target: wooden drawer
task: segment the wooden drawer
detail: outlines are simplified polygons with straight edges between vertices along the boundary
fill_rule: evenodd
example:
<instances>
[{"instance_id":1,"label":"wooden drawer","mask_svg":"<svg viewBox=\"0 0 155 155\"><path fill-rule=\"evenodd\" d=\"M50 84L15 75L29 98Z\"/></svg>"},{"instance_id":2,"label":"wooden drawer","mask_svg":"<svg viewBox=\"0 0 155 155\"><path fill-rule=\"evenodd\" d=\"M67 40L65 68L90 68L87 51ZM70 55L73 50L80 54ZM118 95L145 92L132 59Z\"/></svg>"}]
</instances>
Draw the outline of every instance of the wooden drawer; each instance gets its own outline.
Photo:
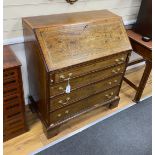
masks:
<instances>
[{"instance_id":1,"label":"wooden drawer","mask_svg":"<svg viewBox=\"0 0 155 155\"><path fill-rule=\"evenodd\" d=\"M114 87L101 93L96 94L89 97L85 99L79 101L75 103L68 106L62 108L58 110L51 113L50 116L50 122L53 124L57 122L61 121L73 116L74 115L78 113L99 104L103 104L105 102L114 98L118 95L119 90L119 86L115 87Z\"/></svg>"},{"instance_id":2,"label":"wooden drawer","mask_svg":"<svg viewBox=\"0 0 155 155\"><path fill-rule=\"evenodd\" d=\"M4 49L3 56L3 125L3 135L4 133L3 139L4 141L12 138L26 131L25 116L24 111L25 113L24 104L25 106L23 96L21 72L21 64L15 55L10 46L4 46L3 51Z\"/></svg>"},{"instance_id":3,"label":"wooden drawer","mask_svg":"<svg viewBox=\"0 0 155 155\"><path fill-rule=\"evenodd\" d=\"M8 70L3 72L4 75L2 76L4 77L3 79L3 83L5 86L12 85L13 85L19 82L18 81L17 78L18 80L18 69L14 69L12 70Z\"/></svg>"},{"instance_id":4,"label":"wooden drawer","mask_svg":"<svg viewBox=\"0 0 155 155\"><path fill-rule=\"evenodd\" d=\"M121 74L123 73L125 68L125 64L123 64L110 68L96 72L91 73L84 76L79 77L74 79L70 79L71 90L73 90L87 85L106 78L116 75ZM65 93L65 90L68 83L68 81L67 81L60 83L50 87L50 96L54 96L56 95Z\"/></svg>"},{"instance_id":5,"label":"wooden drawer","mask_svg":"<svg viewBox=\"0 0 155 155\"><path fill-rule=\"evenodd\" d=\"M97 82L94 83L81 88L77 89L73 91L69 94L65 94L61 95L51 98L50 105L50 111L53 111L57 109L65 106L70 104L71 103L87 97L94 94L105 90L120 84L122 77L122 75L118 75L118 76L111 77L105 80L104 80Z\"/></svg>"},{"instance_id":6,"label":"wooden drawer","mask_svg":"<svg viewBox=\"0 0 155 155\"><path fill-rule=\"evenodd\" d=\"M124 63L125 61L126 63L127 53L121 53L123 54L119 54L112 56L114 57L108 57L107 59L103 60L93 61L93 64L92 62L86 65L83 65L70 68L71 69L62 70L55 74L55 79L51 74L51 82L53 82L53 80L56 84L57 83L61 82L70 77L70 78L74 78L82 75L89 74L87 73L99 70L112 66Z\"/></svg>"},{"instance_id":7,"label":"wooden drawer","mask_svg":"<svg viewBox=\"0 0 155 155\"><path fill-rule=\"evenodd\" d=\"M4 113L4 117L6 121L13 119L14 119L23 113L23 107L21 103L22 102L20 97L17 96L8 100L5 100L3 106Z\"/></svg>"},{"instance_id":8,"label":"wooden drawer","mask_svg":"<svg viewBox=\"0 0 155 155\"><path fill-rule=\"evenodd\" d=\"M5 120L4 124L4 128L8 130L12 129L13 128L17 128L19 126L24 126L24 123L23 114L17 116L13 119L7 120Z\"/></svg>"},{"instance_id":9,"label":"wooden drawer","mask_svg":"<svg viewBox=\"0 0 155 155\"><path fill-rule=\"evenodd\" d=\"M5 142L7 140L13 138L25 132L26 132L25 124L22 122L21 124L21 122L18 124L16 124L12 126L13 125L9 126L5 126L4 124L3 131L3 138Z\"/></svg>"},{"instance_id":10,"label":"wooden drawer","mask_svg":"<svg viewBox=\"0 0 155 155\"><path fill-rule=\"evenodd\" d=\"M23 111L22 110L21 106L19 106L15 109L12 109L14 108L7 110L8 109L4 109L4 114L5 112L4 116L5 120L8 120L13 119L21 114L22 114Z\"/></svg>"},{"instance_id":11,"label":"wooden drawer","mask_svg":"<svg viewBox=\"0 0 155 155\"><path fill-rule=\"evenodd\" d=\"M19 90L20 92L19 88L13 88L9 90L4 90L4 95L3 93L4 101L7 100L8 100L17 96L19 96L19 92L20 94Z\"/></svg>"}]
</instances>

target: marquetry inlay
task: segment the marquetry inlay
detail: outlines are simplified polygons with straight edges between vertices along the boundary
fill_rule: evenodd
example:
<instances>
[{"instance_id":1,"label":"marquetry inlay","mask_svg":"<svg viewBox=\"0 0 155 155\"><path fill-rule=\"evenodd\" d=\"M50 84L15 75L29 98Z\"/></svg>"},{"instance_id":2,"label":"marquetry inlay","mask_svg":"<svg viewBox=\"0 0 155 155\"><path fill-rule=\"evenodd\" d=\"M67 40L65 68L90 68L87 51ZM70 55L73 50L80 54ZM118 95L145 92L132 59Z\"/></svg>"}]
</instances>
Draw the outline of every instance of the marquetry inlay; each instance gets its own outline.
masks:
<instances>
[{"instance_id":1,"label":"marquetry inlay","mask_svg":"<svg viewBox=\"0 0 155 155\"><path fill-rule=\"evenodd\" d=\"M88 24L74 25L55 27L46 28L37 30L38 37L43 48L46 53L45 58L51 67L50 63L52 62L53 67L57 66L60 64L66 64L70 62L70 61L74 62L79 62L79 63L84 60L90 60L93 55L93 58L97 58L103 56L105 56L110 53L112 54L118 51L124 51L129 48L128 39L125 32L121 22L117 20L117 21L113 20L115 21L107 21L106 24L104 22L98 23Z\"/></svg>"}]
</instances>

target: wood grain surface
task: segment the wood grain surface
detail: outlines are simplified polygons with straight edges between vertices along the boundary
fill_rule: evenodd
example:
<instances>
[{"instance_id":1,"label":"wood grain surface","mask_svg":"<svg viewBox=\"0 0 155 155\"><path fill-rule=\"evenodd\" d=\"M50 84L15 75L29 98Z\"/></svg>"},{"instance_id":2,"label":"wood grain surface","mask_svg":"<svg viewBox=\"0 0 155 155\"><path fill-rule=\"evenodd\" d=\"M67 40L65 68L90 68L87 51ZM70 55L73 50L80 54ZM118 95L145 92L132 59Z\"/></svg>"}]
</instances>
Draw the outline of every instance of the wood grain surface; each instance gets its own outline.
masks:
<instances>
[{"instance_id":1,"label":"wood grain surface","mask_svg":"<svg viewBox=\"0 0 155 155\"><path fill-rule=\"evenodd\" d=\"M3 69L11 69L13 67L14 68L22 65L21 64L20 62L15 55L10 47L11 46L5 45L3 48Z\"/></svg>"},{"instance_id":2,"label":"wood grain surface","mask_svg":"<svg viewBox=\"0 0 155 155\"><path fill-rule=\"evenodd\" d=\"M36 36L42 49L43 54L49 70L51 71L64 68L70 66L103 57L132 49L131 48L127 35L120 17L114 15L108 11L96 11L96 12L80 13L80 20L76 20L76 18L79 13L60 15L56 18L64 24L57 24L56 26L54 22L52 25L41 28L35 29ZM60 20L63 16L64 17L69 20L67 24ZM88 13L90 14L87 18ZM85 22L85 17L87 19ZM91 13L92 15L90 18ZM35 17L34 20L35 22Z\"/></svg>"},{"instance_id":3,"label":"wood grain surface","mask_svg":"<svg viewBox=\"0 0 155 155\"><path fill-rule=\"evenodd\" d=\"M4 143L3 147L5 155L15 155L20 154L25 155L29 154L37 149L38 149L48 144L65 136L93 122L106 116L127 106L130 106L135 93L134 89L133 89L128 85L124 82L123 83L120 94L120 103L117 108L111 109L100 108L92 111L81 117L79 117L67 123L62 127L63 131L53 138L47 139L42 129L42 125L40 121L37 117L35 113L32 113L27 107L26 112L26 114L28 122L29 128L30 130L22 135L12 139ZM139 68L135 68L128 71L126 75L129 78L135 83L138 83L142 74L144 70L145 69L141 67ZM150 75L149 79L145 88L144 91L142 98L146 97L150 95L151 95L152 89L152 75Z\"/></svg>"},{"instance_id":4,"label":"wood grain surface","mask_svg":"<svg viewBox=\"0 0 155 155\"><path fill-rule=\"evenodd\" d=\"M22 80L21 73L21 64L17 58L13 53L13 52L9 46L4 46L4 52L3 50L4 56L3 54L4 59L3 66L3 126L3 137L4 141L8 140L17 136L27 131L27 128L25 116L25 106L23 96Z\"/></svg>"},{"instance_id":5,"label":"wood grain surface","mask_svg":"<svg viewBox=\"0 0 155 155\"><path fill-rule=\"evenodd\" d=\"M78 89L83 87L86 93L90 87L85 88L87 85L106 79L105 82L109 78L120 74L121 76L117 84L118 88L111 99L110 96L100 105L102 106L106 104L113 108L117 106L119 101L119 93L125 71L131 50L131 46L123 24L121 17L120 17L106 10L101 11L96 11L54 15L48 16L44 16L23 18L23 23L25 42L25 48L26 52L28 73L29 79L30 97L32 105L35 105L35 108L43 124L45 133L48 138L58 133L60 128L69 120L79 117L83 114L94 109L88 103L87 108L79 106L81 105L75 102L79 102L85 98L85 103L92 96L96 94L96 89L92 89L92 92L82 97L80 92ZM56 105L52 110L52 101L54 101L53 97L58 95L67 94L66 90L67 86L70 86L67 99L71 97L72 91L77 91L76 96L76 100L67 105L64 105L58 109ZM74 109L71 115L65 116L60 119L55 119L57 113L61 108L62 112L68 106L68 111ZM98 105L99 100L96 95L96 98L93 98L94 106ZM98 92L106 90L105 86L100 86ZM115 84L113 87L106 87L109 89L114 89ZM58 99L64 100L63 96ZM99 85L103 85L100 81Z\"/></svg>"}]
</instances>

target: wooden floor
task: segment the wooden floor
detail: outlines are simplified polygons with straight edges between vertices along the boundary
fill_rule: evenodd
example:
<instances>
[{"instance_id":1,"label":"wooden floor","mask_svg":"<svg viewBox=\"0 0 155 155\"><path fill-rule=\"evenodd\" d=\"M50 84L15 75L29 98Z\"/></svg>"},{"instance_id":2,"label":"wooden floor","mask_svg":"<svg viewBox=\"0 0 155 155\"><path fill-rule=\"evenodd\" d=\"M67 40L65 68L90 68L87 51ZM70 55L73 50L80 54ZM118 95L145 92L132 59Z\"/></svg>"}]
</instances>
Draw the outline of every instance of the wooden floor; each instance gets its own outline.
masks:
<instances>
[{"instance_id":1,"label":"wooden floor","mask_svg":"<svg viewBox=\"0 0 155 155\"><path fill-rule=\"evenodd\" d=\"M63 127L63 132L62 132L56 136L48 140L45 136L43 132L42 127L40 120L36 117L36 115L31 113L28 108L26 111L29 128L28 132L4 143L4 155L26 155L58 139L74 131L95 121L100 118L119 110L120 109L134 102L132 100L134 96L134 90L130 87L129 87L124 81L121 89L120 98L121 98L119 106L116 108L111 110L109 109L102 108L87 114L84 116L80 117L80 119L76 118L75 120L68 123ZM126 73L126 76L133 81L133 82L138 84L144 68L140 67L139 67L135 69L132 69ZM150 75L150 77L144 91L143 96L144 97L150 96L152 91L152 75Z\"/></svg>"}]
</instances>

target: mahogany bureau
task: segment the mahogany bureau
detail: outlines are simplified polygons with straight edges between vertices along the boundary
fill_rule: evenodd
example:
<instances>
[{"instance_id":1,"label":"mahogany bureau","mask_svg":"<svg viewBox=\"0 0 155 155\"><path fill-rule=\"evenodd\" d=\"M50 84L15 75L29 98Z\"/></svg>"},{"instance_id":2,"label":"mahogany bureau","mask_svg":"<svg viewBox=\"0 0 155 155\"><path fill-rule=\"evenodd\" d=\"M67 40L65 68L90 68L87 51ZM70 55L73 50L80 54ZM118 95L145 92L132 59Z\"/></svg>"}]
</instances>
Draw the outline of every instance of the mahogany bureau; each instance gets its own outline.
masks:
<instances>
[{"instance_id":1,"label":"mahogany bureau","mask_svg":"<svg viewBox=\"0 0 155 155\"><path fill-rule=\"evenodd\" d=\"M5 141L15 137L27 131L27 127L25 119L25 107L23 95L22 81L21 72L21 64L17 58L14 54L10 47L7 45L8 46L4 46L3 59L3 113L4 127L3 131L4 137L3 135L4 141Z\"/></svg>"},{"instance_id":2,"label":"mahogany bureau","mask_svg":"<svg viewBox=\"0 0 155 155\"><path fill-rule=\"evenodd\" d=\"M26 53L30 93L30 99L35 103L35 107L43 124L44 130L48 138L53 136L58 133L60 128L64 123L89 111L102 106L117 107L119 100L119 93L129 56L131 51L131 47L124 26L120 17L106 10L100 11L92 11L77 13L72 13L53 15L23 18L23 24L25 43L25 49Z\"/></svg>"}]
</instances>

